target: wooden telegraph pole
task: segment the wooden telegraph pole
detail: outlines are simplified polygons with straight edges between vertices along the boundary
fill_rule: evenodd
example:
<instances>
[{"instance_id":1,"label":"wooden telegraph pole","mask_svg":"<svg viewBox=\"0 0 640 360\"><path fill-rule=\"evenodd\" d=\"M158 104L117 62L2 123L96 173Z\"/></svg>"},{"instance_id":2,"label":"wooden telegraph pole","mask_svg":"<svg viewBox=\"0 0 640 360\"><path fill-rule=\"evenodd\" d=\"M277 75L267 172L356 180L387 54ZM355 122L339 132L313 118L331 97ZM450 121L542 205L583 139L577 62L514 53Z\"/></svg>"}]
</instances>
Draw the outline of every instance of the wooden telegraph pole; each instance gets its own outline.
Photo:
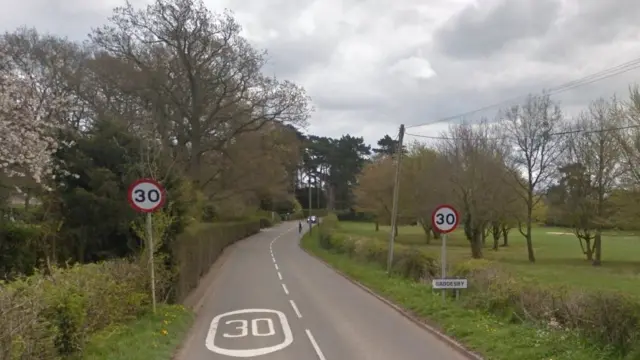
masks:
<instances>
[{"instance_id":1,"label":"wooden telegraph pole","mask_svg":"<svg viewBox=\"0 0 640 360\"><path fill-rule=\"evenodd\" d=\"M387 274L390 275L392 269L394 250L394 245L397 225L398 205L400 175L401 163L403 152L403 141L405 130L404 125L400 125L398 143L398 147L396 151L396 164L393 194L393 202L391 218L391 231L388 249L387 270Z\"/></svg>"}]
</instances>

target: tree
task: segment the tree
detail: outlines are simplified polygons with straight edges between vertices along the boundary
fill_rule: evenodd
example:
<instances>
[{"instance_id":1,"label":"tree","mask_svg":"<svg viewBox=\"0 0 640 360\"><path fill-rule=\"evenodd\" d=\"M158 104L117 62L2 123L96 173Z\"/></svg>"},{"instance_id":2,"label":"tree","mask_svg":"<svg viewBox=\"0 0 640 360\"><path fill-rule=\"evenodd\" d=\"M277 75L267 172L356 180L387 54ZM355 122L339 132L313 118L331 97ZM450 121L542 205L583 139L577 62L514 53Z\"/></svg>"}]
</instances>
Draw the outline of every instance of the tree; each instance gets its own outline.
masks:
<instances>
[{"instance_id":1,"label":"tree","mask_svg":"<svg viewBox=\"0 0 640 360\"><path fill-rule=\"evenodd\" d=\"M36 73L31 70L33 64L25 65L28 59L19 58L17 52L10 52L6 42L0 46L0 171L9 177L27 178L48 187L47 180L52 171L52 155L61 144L55 138L57 130L62 128L65 108L68 103L67 94L54 92L51 85L46 82Z\"/></svg>"},{"instance_id":2,"label":"tree","mask_svg":"<svg viewBox=\"0 0 640 360\"><path fill-rule=\"evenodd\" d=\"M591 103L587 111L582 112L574 126L575 130L569 135L564 167L560 171L564 174L563 179L568 194L567 209L569 213L573 214L572 221L575 232L582 244L582 239L586 244L583 250L588 260L592 261L594 266L601 265L602 247L602 230L607 224L612 210L608 208L607 200L615 189L619 187L619 180L625 172L623 165L623 148L615 131L622 126L622 119L617 111L617 102L615 98L610 101L599 99ZM593 248L590 242L593 238Z\"/></svg>"},{"instance_id":3,"label":"tree","mask_svg":"<svg viewBox=\"0 0 640 360\"><path fill-rule=\"evenodd\" d=\"M470 243L472 258L483 258L483 242L486 227L494 218L494 200L500 196L503 191L501 184L496 181L495 174L499 174L505 169L501 160L497 155L497 146L489 136L488 128L482 124L476 127L466 124L451 127L447 136L440 144L440 151L446 162L446 171L441 172L451 183L453 204L458 206L461 211L461 221L467 238Z\"/></svg>"},{"instance_id":4,"label":"tree","mask_svg":"<svg viewBox=\"0 0 640 360\"><path fill-rule=\"evenodd\" d=\"M522 199L526 206L526 216L524 220L524 224L520 224L519 231L526 239L529 262L535 262L535 258L532 236L533 209L540 200L535 194L548 184L554 174L554 168L562 152L563 142L553 134L563 128L563 122L562 113L558 105L552 101L548 95L542 95L538 96L530 95L524 105L517 105L504 110L499 115L504 122L503 126L511 151L507 152L507 168L510 169L511 179L517 180L508 182L522 188ZM522 172L524 172L524 181L519 181Z\"/></svg>"},{"instance_id":5,"label":"tree","mask_svg":"<svg viewBox=\"0 0 640 360\"><path fill-rule=\"evenodd\" d=\"M427 244L431 242L432 236L434 232L431 221L432 212L438 204L444 202L446 197L450 193L450 189L444 182L442 174L446 171L444 164L438 153L433 149L428 148L424 145L416 143L410 149L407 155L403 157L400 182L401 184L399 194L401 207L399 207L400 212L403 216L416 218L424 231Z\"/></svg>"},{"instance_id":6,"label":"tree","mask_svg":"<svg viewBox=\"0 0 640 360\"><path fill-rule=\"evenodd\" d=\"M242 133L256 131L272 121L300 125L305 123L311 111L307 97L303 89L290 82L264 76L261 71L265 61L264 53L255 50L240 34L240 27L230 13L213 15L200 0L157 0L143 10L137 10L130 4L115 9L110 24L95 30L91 35L92 41L107 55L129 67L127 79L113 78L125 91L138 97L140 106L147 114L145 118L154 123L157 138L168 149L198 185L210 181L203 170L203 161L212 154L224 153L226 146ZM110 73L111 78L118 75Z\"/></svg>"},{"instance_id":7,"label":"tree","mask_svg":"<svg viewBox=\"0 0 640 360\"><path fill-rule=\"evenodd\" d=\"M398 149L399 141L393 139L388 135L386 135L377 142L378 148L373 148L372 150L374 154L381 155L387 155L391 156L395 154ZM403 151L406 150L403 145Z\"/></svg>"},{"instance_id":8,"label":"tree","mask_svg":"<svg viewBox=\"0 0 640 360\"><path fill-rule=\"evenodd\" d=\"M358 211L368 212L376 215L376 229L382 220L391 219L391 215L393 198L393 185L394 163L391 157L385 156L367 164L362 170L357 179L357 184L354 189L355 206Z\"/></svg>"}]
</instances>

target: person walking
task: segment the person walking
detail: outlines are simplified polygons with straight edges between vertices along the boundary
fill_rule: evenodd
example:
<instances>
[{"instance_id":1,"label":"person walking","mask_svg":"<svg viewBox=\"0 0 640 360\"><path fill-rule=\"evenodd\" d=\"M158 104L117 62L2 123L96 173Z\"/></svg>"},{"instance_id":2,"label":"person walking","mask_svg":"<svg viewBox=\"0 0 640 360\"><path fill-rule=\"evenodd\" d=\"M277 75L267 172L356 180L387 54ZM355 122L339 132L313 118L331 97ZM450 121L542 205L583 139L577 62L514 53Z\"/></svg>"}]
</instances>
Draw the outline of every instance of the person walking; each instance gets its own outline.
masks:
<instances>
[{"instance_id":1,"label":"person walking","mask_svg":"<svg viewBox=\"0 0 640 360\"><path fill-rule=\"evenodd\" d=\"M298 225L299 233L301 233L302 229L302 224L300 220L299 223L299 227Z\"/></svg>"}]
</instances>

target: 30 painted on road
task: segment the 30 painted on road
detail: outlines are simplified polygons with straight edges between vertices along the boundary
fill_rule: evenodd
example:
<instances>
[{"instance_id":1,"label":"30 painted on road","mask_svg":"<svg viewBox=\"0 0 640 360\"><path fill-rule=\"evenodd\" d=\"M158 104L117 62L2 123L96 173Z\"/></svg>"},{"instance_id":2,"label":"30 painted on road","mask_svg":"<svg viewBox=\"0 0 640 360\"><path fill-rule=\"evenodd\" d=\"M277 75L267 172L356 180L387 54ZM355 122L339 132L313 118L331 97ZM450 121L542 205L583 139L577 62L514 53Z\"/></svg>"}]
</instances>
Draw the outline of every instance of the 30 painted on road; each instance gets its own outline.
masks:
<instances>
[{"instance_id":1,"label":"30 painted on road","mask_svg":"<svg viewBox=\"0 0 640 360\"><path fill-rule=\"evenodd\" d=\"M292 344L293 340L293 335L287 319L283 312L269 309L243 309L225 313L218 315L213 319L205 341L206 348L215 353L232 357L251 358L268 354L281 350ZM273 339L273 345L257 348L252 347L252 339L265 338Z\"/></svg>"}]
</instances>

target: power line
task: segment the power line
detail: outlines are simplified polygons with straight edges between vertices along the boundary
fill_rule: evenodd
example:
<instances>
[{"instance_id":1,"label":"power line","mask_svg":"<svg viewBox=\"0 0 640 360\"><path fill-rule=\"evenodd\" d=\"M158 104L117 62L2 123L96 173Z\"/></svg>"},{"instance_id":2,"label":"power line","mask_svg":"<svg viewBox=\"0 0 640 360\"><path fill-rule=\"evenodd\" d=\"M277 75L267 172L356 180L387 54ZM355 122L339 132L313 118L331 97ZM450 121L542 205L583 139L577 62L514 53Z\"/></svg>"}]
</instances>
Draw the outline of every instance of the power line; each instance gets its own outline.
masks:
<instances>
[{"instance_id":1,"label":"power line","mask_svg":"<svg viewBox=\"0 0 640 360\"><path fill-rule=\"evenodd\" d=\"M555 95L573 89L603 80L635 69L640 68L640 57L621 64L617 65L566 83L557 86L549 89L545 94L548 95ZM443 118L422 124L407 126L406 129L429 125L444 122L446 122L498 107L505 106L519 100L525 99L529 94L519 96L483 107L456 115Z\"/></svg>"},{"instance_id":2,"label":"power line","mask_svg":"<svg viewBox=\"0 0 640 360\"><path fill-rule=\"evenodd\" d=\"M593 133L598 133L615 131L626 130L636 128L640 128L640 124L635 125L631 125L622 127L615 127L611 128L590 130L588 129L580 129L558 132L553 133L549 133L549 136L559 136L580 133L588 134ZM442 136L433 136L414 134L404 132L406 136L411 136L421 138L431 139L436 140L456 140L469 139L467 138L448 137ZM509 136L501 136L499 137L483 137L473 138L480 140L484 139L489 140L500 140L509 138Z\"/></svg>"}]
</instances>

